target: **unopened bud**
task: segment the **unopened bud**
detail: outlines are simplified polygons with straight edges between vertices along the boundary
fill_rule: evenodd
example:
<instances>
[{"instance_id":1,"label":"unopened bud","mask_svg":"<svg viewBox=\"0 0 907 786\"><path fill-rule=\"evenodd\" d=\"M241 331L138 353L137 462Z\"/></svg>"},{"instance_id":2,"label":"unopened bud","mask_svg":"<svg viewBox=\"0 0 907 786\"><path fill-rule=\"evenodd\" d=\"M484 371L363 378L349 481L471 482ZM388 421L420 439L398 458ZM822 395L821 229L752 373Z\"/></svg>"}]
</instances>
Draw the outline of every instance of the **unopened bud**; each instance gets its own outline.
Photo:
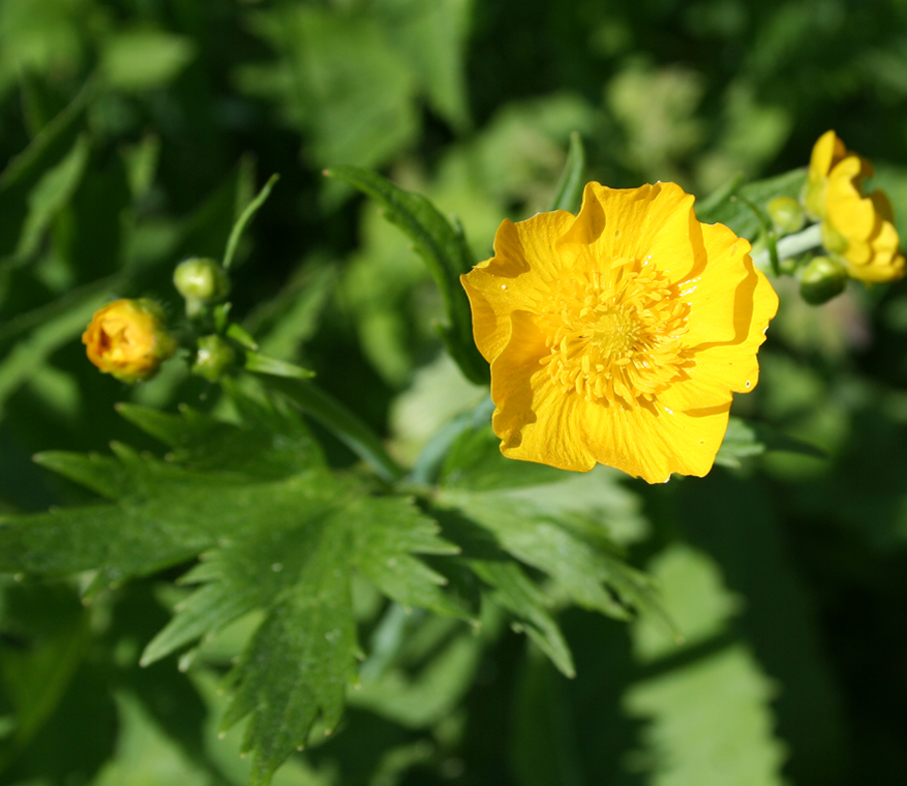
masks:
<instances>
[{"instance_id":1,"label":"unopened bud","mask_svg":"<svg viewBox=\"0 0 907 786\"><path fill-rule=\"evenodd\" d=\"M212 334L198 339L197 349L191 370L193 374L200 376L212 382L218 382L226 372L232 368L236 359L236 354L230 343L218 335Z\"/></svg>"},{"instance_id":2,"label":"unopened bud","mask_svg":"<svg viewBox=\"0 0 907 786\"><path fill-rule=\"evenodd\" d=\"M173 278L175 287L188 302L203 303L214 302L224 299L230 292L230 283L226 272L215 260L208 258L192 258L184 261L176 267Z\"/></svg>"},{"instance_id":3,"label":"unopened bud","mask_svg":"<svg viewBox=\"0 0 907 786\"><path fill-rule=\"evenodd\" d=\"M799 201L789 196L779 196L769 201L766 207L768 213L776 230L782 235L792 234L798 232L803 228L806 218L805 212Z\"/></svg>"},{"instance_id":4,"label":"unopened bud","mask_svg":"<svg viewBox=\"0 0 907 786\"><path fill-rule=\"evenodd\" d=\"M810 261L802 271L800 285L800 293L804 301L812 305L820 305L837 296L844 290L847 280L847 272L843 265L829 257L817 256Z\"/></svg>"},{"instance_id":5,"label":"unopened bud","mask_svg":"<svg viewBox=\"0 0 907 786\"><path fill-rule=\"evenodd\" d=\"M124 382L133 383L153 377L162 362L172 356L176 349L176 343L165 326L163 310L156 302L146 299L131 300L123 299L112 302L97 311L82 336L89 360L101 370Z\"/></svg>"}]
</instances>

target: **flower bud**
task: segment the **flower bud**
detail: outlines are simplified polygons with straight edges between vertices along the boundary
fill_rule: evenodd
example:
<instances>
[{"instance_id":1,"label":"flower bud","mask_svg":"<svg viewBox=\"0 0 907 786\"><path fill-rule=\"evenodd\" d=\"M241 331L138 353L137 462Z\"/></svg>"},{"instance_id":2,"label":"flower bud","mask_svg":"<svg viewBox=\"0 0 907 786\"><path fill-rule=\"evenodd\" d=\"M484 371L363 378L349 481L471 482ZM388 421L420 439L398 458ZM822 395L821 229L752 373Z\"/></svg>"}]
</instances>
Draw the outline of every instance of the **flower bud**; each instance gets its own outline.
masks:
<instances>
[{"instance_id":1,"label":"flower bud","mask_svg":"<svg viewBox=\"0 0 907 786\"><path fill-rule=\"evenodd\" d=\"M805 224L806 214L800 203L794 198L787 196L779 196L769 201L766 207L768 213L776 230L783 235L793 234L801 230Z\"/></svg>"},{"instance_id":2,"label":"flower bud","mask_svg":"<svg viewBox=\"0 0 907 786\"><path fill-rule=\"evenodd\" d=\"M165 327L163 310L156 302L146 299L131 300L122 298L107 305L97 311L82 336L89 360L101 370L124 382L133 383L153 377L162 362L172 356L176 349L176 343Z\"/></svg>"},{"instance_id":3,"label":"flower bud","mask_svg":"<svg viewBox=\"0 0 907 786\"><path fill-rule=\"evenodd\" d=\"M844 290L848 277L845 267L830 257L818 256L810 261L802 271L800 285L800 293L804 301L812 305L820 305L837 296Z\"/></svg>"},{"instance_id":4,"label":"flower bud","mask_svg":"<svg viewBox=\"0 0 907 786\"><path fill-rule=\"evenodd\" d=\"M224 374L232 368L236 359L236 353L230 344L219 335L213 334L198 339L197 349L191 370L193 374L200 376L212 382L218 382Z\"/></svg>"},{"instance_id":5,"label":"flower bud","mask_svg":"<svg viewBox=\"0 0 907 786\"><path fill-rule=\"evenodd\" d=\"M230 290L230 283L226 272L215 260L208 258L190 258L179 264L174 271L174 285L181 295L188 301L203 303L218 301L227 296Z\"/></svg>"}]
</instances>

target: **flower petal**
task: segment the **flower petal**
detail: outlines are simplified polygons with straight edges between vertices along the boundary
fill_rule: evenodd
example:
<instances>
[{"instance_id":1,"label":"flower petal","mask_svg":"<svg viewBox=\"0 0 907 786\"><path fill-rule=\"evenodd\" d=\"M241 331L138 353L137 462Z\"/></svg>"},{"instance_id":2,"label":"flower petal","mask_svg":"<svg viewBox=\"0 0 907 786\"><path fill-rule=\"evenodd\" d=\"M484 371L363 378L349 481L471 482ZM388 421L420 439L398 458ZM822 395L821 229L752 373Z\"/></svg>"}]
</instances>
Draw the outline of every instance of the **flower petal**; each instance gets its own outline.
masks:
<instances>
[{"instance_id":1,"label":"flower petal","mask_svg":"<svg viewBox=\"0 0 907 786\"><path fill-rule=\"evenodd\" d=\"M595 465L595 459L584 446L584 424L575 415L580 396L566 395L560 387L551 381L548 369L539 362L548 351L542 334L528 313L517 311L512 314L513 327L510 342L492 365L492 399L496 405L493 421L494 431L501 440L501 452L508 457L542 463L565 469L587 471Z\"/></svg>"},{"instance_id":2,"label":"flower petal","mask_svg":"<svg viewBox=\"0 0 907 786\"><path fill-rule=\"evenodd\" d=\"M694 197L673 183L658 183L633 189L611 189L592 181L585 186L582 207L575 223L558 244L562 251L571 250L578 264L584 264L587 270L607 270L611 262L620 259L653 260L659 268L678 279L689 274L698 258L689 237L691 221L695 221L693 210Z\"/></svg>"},{"instance_id":3,"label":"flower petal","mask_svg":"<svg viewBox=\"0 0 907 786\"><path fill-rule=\"evenodd\" d=\"M704 476L711 468L727 427L730 396L726 403L685 412L660 408L609 406L586 404L582 412L590 448L597 461L617 468L652 483L665 482L673 472L687 475Z\"/></svg>"},{"instance_id":4,"label":"flower petal","mask_svg":"<svg viewBox=\"0 0 907 786\"><path fill-rule=\"evenodd\" d=\"M749 255L750 244L722 224L700 226L708 262L695 277L682 283L681 295L689 305L688 330L685 340L688 345L743 344L756 323L760 336L777 310L778 298L766 277L755 268Z\"/></svg>"},{"instance_id":5,"label":"flower petal","mask_svg":"<svg viewBox=\"0 0 907 786\"><path fill-rule=\"evenodd\" d=\"M821 179L827 176L831 169L836 163L847 155L846 147L833 130L829 130L818 139L813 148L809 168L809 180Z\"/></svg>"},{"instance_id":6,"label":"flower petal","mask_svg":"<svg viewBox=\"0 0 907 786\"><path fill-rule=\"evenodd\" d=\"M519 224L504 220L496 233L494 244L495 255L476 266L471 272L459 277L472 305L474 335L478 349L490 363L498 356L510 339L510 314L515 309L532 309L532 304L544 300L548 295L552 278L560 274L560 252L555 250L555 243L577 219L565 210L539 214Z\"/></svg>"}]
</instances>

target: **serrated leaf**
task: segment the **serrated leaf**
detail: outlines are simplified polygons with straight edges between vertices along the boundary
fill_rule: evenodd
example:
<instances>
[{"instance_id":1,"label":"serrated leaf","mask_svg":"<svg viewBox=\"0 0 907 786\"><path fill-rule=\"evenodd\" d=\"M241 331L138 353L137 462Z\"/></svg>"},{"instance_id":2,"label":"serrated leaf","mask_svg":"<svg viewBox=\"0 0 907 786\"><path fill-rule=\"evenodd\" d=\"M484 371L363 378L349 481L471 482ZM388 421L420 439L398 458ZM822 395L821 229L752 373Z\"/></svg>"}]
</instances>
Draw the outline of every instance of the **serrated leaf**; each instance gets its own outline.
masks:
<instances>
[{"instance_id":1,"label":"serrated leaf","mask_svg":"<svg viewBox=\"0 0 907 786\"><path fill-rule=\"evenodd\" d=\"M286 505L264 510L263 526L251 526L239 531L225 530L217 547L203 554L203 560L183 577L182 583L203 583L202 587L180 605L174 617L147 647L142 657L143 664L148 665L208 632L215 632L245 613L273 602L283 592L299 583L323 533L336 512L335 498L351 492L350 487L336 482L326 473L319 472L291 481L299 493L292 494Z\"/></svg>"},{"instance_id":2,"label":"serrated leaf","mask_svg":"<svg viewBox=\"0 0 907 786\"><path fill-rule=\"evenodd\" d=\"M547 573L566 591L573 601L586 608L594 609L617 618L628 619L631 615L626 605L616 601L606 584L619 592L626 602L650 606L653 602L643 576L626 566L613 551L603 546L605 538L598 545L568 529L563 523L535 510L531 501L511 498L498 494L444 494L442 501L456 506L461 513L495 535L504 549L521 561Z\"/></svg>"},{"instance_id":3,"label":"serrated leaf","mask_svg":"<svg viewBox=\"0 0 907 786\"><path fill-rule=\"evenodd\" d=\"M474 582L476 576L485 586L484 590L496 604L510 612L517 620L515 628L528 634L566 676L574 676L572 656L557 624L548 610L552 602L549 596L542 592L526 574L518 563L512 560L490 532L456 510L438 509L434 511L441 523L446 537L457 544L462 550L461 559L448 562L445 566L448 575L454 578L456 583L462 582L467 590L462 594L468 598L471 591L470 581ZM458 567L462 568L463 577L458 577Z\"/></svg>"},{"instance_id":4,"label":"serrated leaf","mask_svg":"<svg viewBox=\"0 0 907 786\"><path fill-rule=\"evenodd\" d=\"M629 616L628 606L662 616L658 602L646 577L628 566L619 554L614 538L629 542L639 538L645 527L638 514L638 502L615 482L606 469L582 475L507 459L500 454L497 439L487 426L464 430L452 445L442 472L443 487L437 498L439 504L452 507L487 531L510 555L550 575L577 604L623 619Z\"/></svg>"},{"instance_id":5,"label":"serrated leaf","mask_svg":"<svg viewBox=\"0 0 907 786\"><path fill-rule=\"evenodd\" d=\"M236 685L223 720L222 728L228 728L248 713L252 714L243 745L244 750L253 752L252 786L265 786L278 766L295 750L305 745L312 725L320 717L326 735L335 728L341 717L347 683L356 680L355 658L356 642L347 564L344 558L345 532L341 526L327 527L321 542L302 581L279 602L256 633L251 644L230 676L230 681Z\"/></svg>"},{"instance_id":6,"label":"serrated leaf","mask_svg":"<svg viewBox=\"0 0 907 786\"><path fill-rule=\"evenodd\" d=\"M459 281L459 276L469 272L474 263L460 224L451 225L426 197L402 189L373 172L355 167L337 167L325 171L327 175L347 182L370 196L381 204L388 220L401 228L413 241L415 250L427 265L441 293L449 323L438 330L448 350L467 378L479 385L488 382L488 366L479 353L472 338L472 323L468 301Z\"/></svg>"},{"instance_id":7,"label":"serrated leaf","mask_svg":"<svg viewBox=\"0 0 907 786\"><path fill-rule=\"evenodd\" d=\"M419 607L454 616L469 617L468 611L440 589L448 580L411 554L451 555L459 552L458 547L439 538L439 527L435 521L421 514L410 501L399 498L372 499L364 498L348 508L347 513L356 523L353 533L353 564L371 582L386 595L406 607Z\"/></svg>"},{"instance_id":8,"label":"serrated leaf","mask_svg":"<svg viewBox=\"0 0 907 786\"><path fill-rule=\"evenodd\" d=\"M566 676L575 677L575 670L570 650L557 624L548 612L546 595L539 590L515 562L471 561L470 565L476 574L494 589L490 595L498 604L512 613L518 621L517 629L526 633L551 660L554 665Z\"/></svg>"},{"instance_id":9,"label":"serrated leaf","mask_svg":"<svg viewBox=\"0 0 907 786\"><path fill-rule=\"evenodd\" d=\"M305 479L241 484L227 476L207 475L171 466L150 457L131 456L121 448L117 483L120 488L128 487L128 493L114 504L52 510L46 513L3 517L0 521L0 572L21 572L44 576L58 576L85 570L99 569L110 582L153 573L191 558L210 547L217 538L246 526L250 522L292 515L300 497L306 495ZM108 481L106 462L80 462L53 453L45 462L68 473L75 480L87 480L95 489L103 489ZM98 474L93 480L84 476L92 471Z\"/></svg>"},{"instance_id":10,"label":"serrated leaf","mask_svg":"<svg viewBox=\"0 0 907 786\"><path fill-rule=\"evenodd\" d=\"M131 473L122 463L113 458L96 454L83 454L60 451L49 451L36 455L33 459L36 463L69 479L95 492L106 499L115 500L127 494L131 487Z\"/></svg>"},{"instance_id":11,"label":"serrated leaf","mask_svg":"<svg viewBox=\"0 0 907 786\"><path fill-rule=\"evenodd\" d=\"M681 544L670 546L657 557L650 569L662 584L665 605L690 638L685 650L680 653L643 618L631 628L638 657L645 663L655 663L654 674L634 683L623 697L630 716L650 721L639 733L644 750L632 755L648 773L647 781L655 786L715 786L740 782L757 786L781 786L781 767L786 756L783 746L773 733L774 720L770 704L776 691L747 646L734 639L727 622L741 606L739 599L725 589L719 566L703 553Z\"/></svg>"},{"instance_id":12,"label":"serrated leaf","mask_svg":"<svg viewBox=\"0 0 907 786\"><path fill-rule=\"evenodd\" d=\"M126 419L174 449L167 459L195 470L208 471L222 470L241 473L250 477L269 478L285 477L311 468L324 466L324 458L320 447L303 421L287 407L267 400L260 401L231 390L231 399L243 416L240 424L227 423L183 405L178 416L151 408L130 404L119 404L116 409Z\"/></svg>"}]
</instances>

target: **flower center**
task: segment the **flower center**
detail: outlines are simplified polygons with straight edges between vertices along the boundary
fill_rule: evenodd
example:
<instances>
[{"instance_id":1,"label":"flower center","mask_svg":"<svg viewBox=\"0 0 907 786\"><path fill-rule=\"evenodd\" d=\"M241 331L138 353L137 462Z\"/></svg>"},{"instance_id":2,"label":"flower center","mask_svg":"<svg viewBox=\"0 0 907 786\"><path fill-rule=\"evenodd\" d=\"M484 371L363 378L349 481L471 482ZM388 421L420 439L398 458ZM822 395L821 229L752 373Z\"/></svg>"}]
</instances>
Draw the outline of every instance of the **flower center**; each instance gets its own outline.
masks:
<instances>
[{"instance_id":1,"label":"flower center","mask_svg":"<svg viewBox=\"0 0 907 786\"><path fill-rule=\"evenodd\" d=\"M693 363L692 354L682 343L690 307L681 299L681 293L651 263L623 258L612 262L608 271L575 274L570 280L557 282L552 288L552 297L540 312L547 339L548 354L541 361L564 391L574 391L591 402L626 406L647 405L671 383L682 377Z\"/></svg>"}]
</instances>

